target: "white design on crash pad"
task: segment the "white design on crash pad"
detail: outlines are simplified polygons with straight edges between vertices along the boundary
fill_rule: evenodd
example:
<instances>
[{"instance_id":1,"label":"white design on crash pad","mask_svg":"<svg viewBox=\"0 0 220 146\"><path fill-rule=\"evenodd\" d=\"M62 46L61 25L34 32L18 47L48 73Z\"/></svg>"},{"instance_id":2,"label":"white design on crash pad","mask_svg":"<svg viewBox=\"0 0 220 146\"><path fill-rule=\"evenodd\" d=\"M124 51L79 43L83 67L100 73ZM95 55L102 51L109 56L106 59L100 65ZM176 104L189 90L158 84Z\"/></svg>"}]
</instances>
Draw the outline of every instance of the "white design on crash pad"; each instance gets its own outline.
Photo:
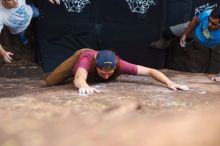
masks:
<instances>
[{"instance_id":1,"label":"white design on crash pad","mask_svg":"<svg viewBox=\"0 0 220 146\"><path fill-rule=\"evenodd\" d=\"M148 12L147 11L150 7L151 6L156 5L157 4L153 1L155 0L126 0L126 2L127 2L132 13L144 14Z\"/></svg>"},{"instance_id":2,"label":"white design on crash pad","mask_svg":"<svg viewBox=\"0 0 220 146\"><path fill-rule=\"evenodd\" d=\"M88 0L61 0L63 1L66 8L68 12L72 12L81 13L85 7L86 5L90 4L90 1Z\"/></svg>"}]
</instances>

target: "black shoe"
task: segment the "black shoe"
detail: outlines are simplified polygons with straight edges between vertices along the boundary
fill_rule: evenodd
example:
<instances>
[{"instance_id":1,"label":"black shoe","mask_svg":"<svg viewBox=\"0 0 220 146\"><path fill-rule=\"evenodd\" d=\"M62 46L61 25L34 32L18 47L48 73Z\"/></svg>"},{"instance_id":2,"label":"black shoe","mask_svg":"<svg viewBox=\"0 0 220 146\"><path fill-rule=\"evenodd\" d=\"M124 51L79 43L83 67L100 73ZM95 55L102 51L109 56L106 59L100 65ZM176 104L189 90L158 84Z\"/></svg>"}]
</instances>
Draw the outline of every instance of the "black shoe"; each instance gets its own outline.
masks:
<instances>
[{"instance_id":1,"label":"black shoe","mask_svg":"<svg viewBox=\"0 0 220 146\"><path fill-rule=\"evenodd\" d=\"M23 46L28 49L31 49L31 46L29 42L28 41L24 43L23 42Z\"/></svg>"}]
</instances>

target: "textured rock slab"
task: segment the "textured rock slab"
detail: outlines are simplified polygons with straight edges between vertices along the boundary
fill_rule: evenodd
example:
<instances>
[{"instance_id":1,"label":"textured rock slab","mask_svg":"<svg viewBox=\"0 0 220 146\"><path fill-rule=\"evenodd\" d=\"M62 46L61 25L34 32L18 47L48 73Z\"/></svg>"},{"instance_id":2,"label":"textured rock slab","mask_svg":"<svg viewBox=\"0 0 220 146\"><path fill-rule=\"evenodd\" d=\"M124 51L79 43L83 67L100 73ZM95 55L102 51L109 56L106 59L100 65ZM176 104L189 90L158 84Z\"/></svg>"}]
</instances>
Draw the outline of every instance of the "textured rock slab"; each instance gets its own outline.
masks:
<instances>
[{"instance_id":1,"label":"textured rock slab","mask_svg":"<svg viewBox=\"0 0 220 146\"><path fill-rule=\"evenodd\" d=\"M212 146L220 145L219 138L220 125L219 104L220 93L219 88L220 84L210 80L212 75L206 74L195 74L163 70L164 73L175 82L188 85L191 89L188 91L173 91L149 77L135 77L126 75L120 76L118 80L113 82L108 83L94 84L93 86L103 91L103 94L96 94L88 96L80 96L70 83L62 86L46 87L42 79L43 73L37 77L29 76L26 73L23 78L1 78L0 83L0 146L46 146L50 145L57 146L70 146L75 145L79 146L84 145L93 146L127 146L131 145L146 146L166 146L170 145L187 146L200 146L204 144Z\"/></svg>"}]
</instances>

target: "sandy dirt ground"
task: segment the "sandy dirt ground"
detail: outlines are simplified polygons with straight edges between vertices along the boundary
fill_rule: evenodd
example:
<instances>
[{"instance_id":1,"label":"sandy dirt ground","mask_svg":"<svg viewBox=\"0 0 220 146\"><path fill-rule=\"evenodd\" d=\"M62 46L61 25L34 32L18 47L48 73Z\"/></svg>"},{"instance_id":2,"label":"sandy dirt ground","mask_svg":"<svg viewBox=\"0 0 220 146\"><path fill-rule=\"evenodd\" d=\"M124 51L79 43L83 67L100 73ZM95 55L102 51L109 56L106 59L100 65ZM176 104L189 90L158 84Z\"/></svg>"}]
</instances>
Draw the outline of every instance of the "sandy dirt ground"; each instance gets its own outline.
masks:
<instances>
[{"instance_id":1,"label":"sandy dirt ground","mask_svg":"<svg viewBox=\"0 0 220 146\"><path fill-rule=\"evenodd\" d=\"M44 75L40 67L35 64L24 65L21 61L21 65L15 64L5 65L1 65L0 76L0 146L220 146L220 91L219 89L220 83L214 82L209 79L214 75L209 74L187 73L168 70L162 70L169 78L178 83L189 85L190 91L173 91L149 77L137 77L125 75L120 76L116 81L108 83L94 84L93 86L103 91L103 93L86 96L80 96L75 88L70 84L51 87L46 87L43 80Z\"/></svg>"}]
</instances>

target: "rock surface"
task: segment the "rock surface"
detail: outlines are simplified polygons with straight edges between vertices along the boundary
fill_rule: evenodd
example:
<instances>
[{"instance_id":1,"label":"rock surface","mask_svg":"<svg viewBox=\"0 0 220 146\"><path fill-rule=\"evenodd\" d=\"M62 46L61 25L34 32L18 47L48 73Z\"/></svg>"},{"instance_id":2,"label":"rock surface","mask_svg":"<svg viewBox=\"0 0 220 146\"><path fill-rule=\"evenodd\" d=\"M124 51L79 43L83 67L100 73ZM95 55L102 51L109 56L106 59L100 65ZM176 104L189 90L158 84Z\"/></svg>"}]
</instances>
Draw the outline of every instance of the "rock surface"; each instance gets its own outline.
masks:
<instances>
[{"instance_id":1,"label":"rock surface","mask_svg":"<svg viewBox=\"0 0 220 146\"><path fill-rule=\"evenodd\" d=\"M40 67L34 64L26 66L9 64L1 67L0 92L0 146L219 146L220 142L219 138L220 132L220 96L219 83L209 80L213 75L209 74L187 73L168 70L162 70L169 78L178 83L188 85L191 89L188 91L173 91L149 77L137 77L125 75L120 76L116 81L108 83L94 84L93 86L103 91L103 94L96 94L88 96L80 96L77 91L71 84L51 87L46 87L43 80L44 75Z\"/></svg>"}]
</instances>

